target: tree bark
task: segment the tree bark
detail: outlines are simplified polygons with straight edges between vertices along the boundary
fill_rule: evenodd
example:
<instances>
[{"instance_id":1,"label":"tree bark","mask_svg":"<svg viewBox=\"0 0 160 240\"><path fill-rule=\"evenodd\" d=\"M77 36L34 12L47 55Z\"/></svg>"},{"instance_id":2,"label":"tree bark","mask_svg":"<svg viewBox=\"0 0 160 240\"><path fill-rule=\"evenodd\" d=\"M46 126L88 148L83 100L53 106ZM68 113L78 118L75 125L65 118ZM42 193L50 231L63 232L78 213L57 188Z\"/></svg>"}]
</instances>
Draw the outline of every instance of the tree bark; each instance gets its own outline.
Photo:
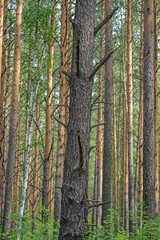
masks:
<instances>
[{"instance_id":1,"label":"tree bark","mask_svg":"<svg viewBox=\"0 0 160 240\"><path fill-rule=\"evenodd\" d=\"M10 231L10 220L9 215L11 212L11 205L12 193L11 189L12 189L13 176L13 172L15 155L16 141L17 121L18 98L19 88L20 67L21 46L21 36L22 18L22 14L23 0L19 0L18 2L17 0L16 22L15 31L15 39L14 58L14 62L13 81L12 94L10 122L9 133L9 141L8 158L7 167L6 180L5 193L4 214L3 225L3 229L2 231L6 233Z\"/></svg>"},{"instance_id":2,"label":"tree bark","mask_svg":"<svg viewBox=\"0 0 160 240\"><path fill-rule=\"evenodd\" d=\"M139 125L139 201L140 219L140 226L142 227L143 208L143 47L144 33L143 35L144 27L144 13L143 9L144 1L142 0L141 9L142 9L141 18L141 32L140 49L140 100Z\"/></svg>"},{"instance_id":3,"label":"tree bark","mask_svg":"<svg viewBox=\"0 0 160 240\"><path fill-rule=\"evenodd\" d=\"M66 100L65 96L66 90L65 91L66 84L66 80L65 76L63 72L64 71L66 70L66 46L67 36L66 38L67 32L67 26L66 21L67 13L66 15L67 5L66 0L62 0L61 5L61 35L60 62L60 92L59 105L60 103L59 112L59 120L64 123L65 123L65 100ZM59 124L58 129L57 151L56 171L55 186L55 192L54 213L54 217L55 221L59 220L61 215L61 201L62 195L61 197L62 179L62 173L64 162L65 142L65 130L64 126L61 125L63 124Z\"/></svg>"},{"instance_id":4,"label":"tree bark","mask_svg":"<svg viewBox=\"0 0 160 240\"><path fill-rule=\"evenodd\" d=\"M83 239L83 234L85 230L85 223L87 219L88 210L86 202L83 201L88 198L88 171L89 149L90 128L91 112L92 81L88 78L93 67L94 32L95 15L96 5L96 0L89 1L83 0L78 0L76 3L75 15L73 31L73 49L72 64L70 81L70 104L69 121L67 129L68 138L64 166L64 178L62 190L62 208L60 228L59 240L69 240L74 239L79 240Z\"/></svg>"},{"instance_id":5,"label":"tree bark","mask_svg":"<svg viewBox=\"0 0 160 240\"><path fill-rule=\"evenodd\" d=\"M42 205L45 209L46 210L48 209L49 197L49 179L50 175L49 173L50 165L51 147L51 133L52 113L52 81L53 67L54 47L54 43L52 39L50 39L49 50L49 54L50 60L49 59L48 77L48 85L46 103L46 120L45 139L45 154L43 164L43 180L42 199ZM51 24L52 36L54 40L55 19L54 17L51 17ZM46 213L42 211L42 217L45 223L49 222L48 221L48 213ZM53 6L53 12L55 15L55 6Z\"/></svg>"},{"instance_id":6,"label":"tree bark","mask_svg":"<svg viewBox=\"0 0 160 240\"><path fill-rule=\"evenodd\" d=\"M155 212L157 218L159 215L159 150L158 131L158 5L157 0L154 0L154 122L155 140Z\"/></svg>"},{"instance_id":7,"label":"tree bark","mask_svg":"<svg viewBox=\"0 0 160 240\"><path fill-rule=\"evenodd\" d=\"M103 125L99 125L97 128L96 148L96 152L97 170L97 200L98 202L102 202L102 170L103 144ZM99 82L98 97L99 95L98 102L97 120L97 124L99 124L103 122L103 108L102 89L103 71L103 65L100 69L99 74ZM98 206L96 210L96 227L99 228L100 228L101 221L102 215L102 206ZM102 60L103 56L103 45L104 47L103 40L103 30L101 30L100 47L100 61ZM101 21L103 21L104 17L104 4L102 1L101 12Z\"/></svg>"},{"instance_id":8,"label":"tree bark","mask_svg":"<svg viewBox=\"0 0 160 240\"><path fill-rule=\"evenodd\" d=\"M114 204L115 218L116 216L115 221L115 230L117 230L117 210L118 212L117 205L118 201L117 190L117 143L116 126L116 106L115 89L115 80L113 75L113 140L114 156ZM113 74L114 76L114 73Z\"/></svg>"},{"instance_id":9,"label":"tree bark","mask_svg":"<svg viewBox=\"0 0 160 240\"><path fill-rule=\"evenodd\" d=\"M2 66L3 44L3 36L4 14L4 0L1 0L0 3L0 178L2 174L2 169L3 153L3 139L4 135L3 130L4 130L3 121L3 103L4 97L3 99L4 91L4 78L2 76Z\"/></svg>"},{"instance_id":10,"label":"tree bark","mask_svg":"<svg viewBox=\"0 0 160 240\"><path fill-rule=\"evenodd\" d=\"M154 16L154 9L152 0L145 0L144 3L144 68L143 83L144 95L143 99L144 111L143 118L144 116L143 137L143 172L144 186L143 193L144 205L146 213L149 214L149 218L155 218L155 151L154 116Z\"/></svg>"},{"instance_id":11,"label":"tree bark","mask_svg":"<svg viewBox=\"0 0 160 240\"><path fill-rule=\"evenodd\" d=\"M127 80L128 106L128 116L127 121L128 141L128 154L129 174L129 209L130 213L129 222L129 231L132 232L133 230L133 224L134 204L134 175L133 156L133 92L132 73L132 0L128 0L127 3L127 51L128 65L127 76Z\"/></svg>"},{"instance_id":12,"label":"tree bark","mask_svg":"<svg viewBox=\"0 0 160 240\"><path fill-rule=\"evenodd\" d=\"M105 202L109 202L106 204L102 205L102 224L106 217L110 215L110 213L109 209L111 209L111 166L112 140L112 92L113 70L113 61L111 56L110 59L106 62L105 69L105 94L104 115L104 142L103 163L103 174L102 195L102 201ZM112 53L112 21L111 18L107 24L106 23L105 34L105 53L106 57L111 51ZM106 0L105 3L105 9L106 15L110 13L112 7L111 0Z\"/></svg>"}]
</instances>

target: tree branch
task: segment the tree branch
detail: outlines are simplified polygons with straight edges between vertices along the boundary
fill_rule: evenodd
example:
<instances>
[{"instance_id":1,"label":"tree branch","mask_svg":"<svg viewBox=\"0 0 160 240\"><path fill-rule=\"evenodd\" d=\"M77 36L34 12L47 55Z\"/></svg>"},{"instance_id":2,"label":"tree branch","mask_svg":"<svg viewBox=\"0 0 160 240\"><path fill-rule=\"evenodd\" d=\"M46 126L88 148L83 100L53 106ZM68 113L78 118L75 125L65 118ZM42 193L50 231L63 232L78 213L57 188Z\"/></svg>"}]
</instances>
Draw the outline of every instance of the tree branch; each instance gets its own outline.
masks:
<instances>
[{"instance_id":1,"label":"tree branch","mask_svg":"<svg viewBox=\"0 0 160 240\"><path fill-rule=\"evenodd\" d=\"M61 121L52 113L52 115L56 121L67 129L67 125Z\"/></svg>"},{"instance_id":2,"label":"tree branch","mask_svg":"<svg viewBox=\"0 0 160 240\"><path fill-rule=\"evenodd\" d=\"M115 50L109 53L109 55L105 56L94 68L90 74L89 78L92 79L92 76L93 78L96 73L101 67L112 55L117 49L115 49Z\"/></svg>"},{"instance_id":3,"label":"tree branch","mask_svg":"<svg viewBox=\"0 0 160 240\"><path fill-rule=\"evenodd\" d=\"M106 201L106 202L97 203L97 204L88 205L88 208L98 207L102 205L110 203L110 201Z\"/></svg>"},{"instance_id":4,"label":"tree branch","mask_svg":"<svg viewBox=\"0 0 160 240\"><path fill-rule=\"evenodd\" d=\"M69 79L71 75L71 74L63 70L62 73L64 73Z\"/></svg>"},{"instance_id":5,"label":"tree branch","mask_svg":"<svg viewBox=\"0 0 160 240\"><path fill-rule=\"evenodd\" d=\"M113 9L105 18L96 28L95 26L94 35L96 35L101 28L111 19L114 14L118 9L120 7L117 7Z\"/></svg>"},{"instance_id":6,"label":"tree branch","mask_svg":"<svg viewBox=\"0 0 160 240\"><path fill-rule=\"evenodd\" d=\"M104 122L94 125L91 126L91 129L101 125L104 125L106 123Z\"/></svg>"}]
</instances>

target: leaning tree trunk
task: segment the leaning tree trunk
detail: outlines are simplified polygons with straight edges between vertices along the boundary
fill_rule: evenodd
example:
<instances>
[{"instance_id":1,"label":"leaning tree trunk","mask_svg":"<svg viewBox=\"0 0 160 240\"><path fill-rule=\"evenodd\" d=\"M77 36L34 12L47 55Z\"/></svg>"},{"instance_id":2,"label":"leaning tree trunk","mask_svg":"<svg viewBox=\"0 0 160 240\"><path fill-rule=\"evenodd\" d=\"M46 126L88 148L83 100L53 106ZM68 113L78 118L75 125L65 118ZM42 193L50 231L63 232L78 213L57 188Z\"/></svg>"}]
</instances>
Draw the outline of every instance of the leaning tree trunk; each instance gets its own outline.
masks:
<instances>
[{"instance_id":1,"label":"leaning tree trunk","mask_svg":"<svg viewBox=\"0 0 160 240\"><path fill-rule=\"evenodd\" d=\"M68 140L67 142L66 155L64 165L64 180L62 188L62 208L60 228L59 240L82 239L85 228L85 223L87 220L87 215L88 211L86 202L85 201L88 197L88 171L89 149L90 128L91 112L92 79L88 78L92 69L93 60L94 38L94 28L96 4L96 0L92 0L88 1L84 0L76 0L76 6L75 17L73 25L73 51L71 75L69 80L70 86L70 104L69 121L67 129Z\"/></svg>"},{"instance_id":2,"label":"leaning tree trunk","mask_svg":"<svg viewBox=\"0 0 160 240\"><path fill-rule=\"evenodd\" d=\"M3 226L3 232L11 231L10 230L10 220L9 215L11 212L11 207L12 193L11 188L12 190L13 177L14 161L15 157L16 141L17 121L18 98L19 88L20 67L21 46L21 37L22 17L22 12L23 0L18 0L20 1L17 1L16 24L15 31L15 38L14 59L14 66L13 77L12 98L10 119L9 138L8 161L7 166L6 180L4 209Z\"/></svg>"},{"instance_id":3,"label":"leaning tree trunk","mask_svg":"<svg viewBox=\"0 0 160 240\"><path fill-rule=\"evenodd\" d=\"M153 0L145 0L144 3L144 68L143 83L144 95L143 99L144 109L144 113L143 140L144 138L143 145L143 176L144 182L143 196L145 211L149 214L149 218L154 218L155 214L155 148L154 125L154 30L153 32L154 27L153 10L154 12L153 5Z\"/></svg>"}]
</instances>

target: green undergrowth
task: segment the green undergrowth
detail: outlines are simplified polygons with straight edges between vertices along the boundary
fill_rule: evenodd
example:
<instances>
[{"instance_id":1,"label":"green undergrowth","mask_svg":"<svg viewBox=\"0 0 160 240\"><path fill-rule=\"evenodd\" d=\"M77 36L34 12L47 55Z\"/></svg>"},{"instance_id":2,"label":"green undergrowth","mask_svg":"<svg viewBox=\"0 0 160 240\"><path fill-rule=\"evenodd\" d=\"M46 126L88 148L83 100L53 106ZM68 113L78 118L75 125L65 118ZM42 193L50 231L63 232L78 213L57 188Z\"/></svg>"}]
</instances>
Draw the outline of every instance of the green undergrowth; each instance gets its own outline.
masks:
<instances>
[{"instance_id":1,"label":"green undergrowth","mask_svg":"<svg viewBox=\"0 0 160 240\"><path fill-rule=\"evenodd\" d=\"M142 240L146 240L151 239L156 240L160 240L160 217L153 220L148 220L148 218L144 216L142 222L140 217L138 215L134 220L134 227L133 232L128 235L126 233L122 226L122 219L117 217L113 209L111 212L110 218L106 219L102 227L102 224L99 229L95 229L97 228L92 229L92 225L88 226L88 231L83 239L84 240ZM39 211L39 215L38 213L36 219L34 222L33 221L31 212L26 212L22 220L23 224L21 230L21 240L32 240L30 239L37 240L58 240L59 222L57 224L53 219L53 217L49 219L48 223L46 225L41 219L41 211ZM15 214L10 217L15 221L12 220L12 224L13 226L10 233L10 236L0 234L0 239L7 239L16 240L18 232L18 228L17 227L19 223L18 215ZM36 229L32 230L33 223L34 225ZM88 224L91 224L90 220ZM141 229L141 225L143 226ZM47 215L47 210L46 213Z\"/></svg>"},{"instance_id":2,"label":"green undergrowth","mask_svg":"<svg viewBox=\"0 0 160 240\"><path fill-rule=\"evenodd\" d=\"M144 214L142 221L140 216L136 216L133 221L134 222L133 231L133 232L128 235L126 233L122 226L122 219L119 217L118 219L115 215L114 210L113 211L112 209L110 218L105 220L103 225L101 225L99 229L94 228L93 230L91 225L91 228L90 226L86 237L84 237L84 240L135 240L147 240L149 239L160 240L160 218L157 218L153 220L150 219Z\"/></svg>"}]
</instances>

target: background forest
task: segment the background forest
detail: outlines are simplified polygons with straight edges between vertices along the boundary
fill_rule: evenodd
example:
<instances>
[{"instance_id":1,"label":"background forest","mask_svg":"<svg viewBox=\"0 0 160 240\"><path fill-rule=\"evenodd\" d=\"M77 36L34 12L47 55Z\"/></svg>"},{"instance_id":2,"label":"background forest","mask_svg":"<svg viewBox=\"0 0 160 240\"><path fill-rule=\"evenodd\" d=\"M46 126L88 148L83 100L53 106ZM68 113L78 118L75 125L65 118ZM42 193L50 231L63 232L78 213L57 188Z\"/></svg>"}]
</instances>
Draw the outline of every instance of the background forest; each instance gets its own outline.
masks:
<instances>
[{"instance_id":1,"label":"background forest","mask_svg":"<svg viewBox=\"0 0 160 240\"><path fill-rule=\"evenodd\" d=\"M160 239L159 198L159 143L158 98L159 94L158 71L158 26L159 16L157 0L76 0L46 0L0 0L0 180L0 227L0 238L21 240L38 239L80 240L87 239Z\"/></svg>"}]
</instances>

